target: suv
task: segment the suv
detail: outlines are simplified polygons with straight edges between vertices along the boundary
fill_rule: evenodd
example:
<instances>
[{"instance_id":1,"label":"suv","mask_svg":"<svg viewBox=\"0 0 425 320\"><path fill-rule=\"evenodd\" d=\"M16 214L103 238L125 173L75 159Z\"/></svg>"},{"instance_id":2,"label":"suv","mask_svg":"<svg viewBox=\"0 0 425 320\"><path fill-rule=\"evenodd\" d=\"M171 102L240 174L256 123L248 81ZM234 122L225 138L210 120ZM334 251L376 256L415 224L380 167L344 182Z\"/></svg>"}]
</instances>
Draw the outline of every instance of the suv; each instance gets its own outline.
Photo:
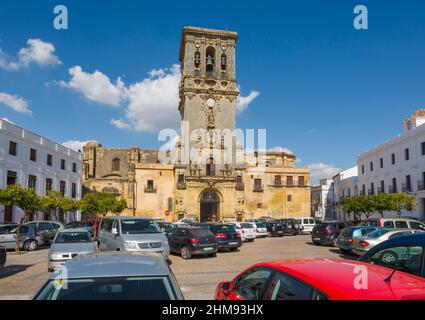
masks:
<instances>
[{"instance_id":1,"label":"suv","mask_svg":"<svg viewBox=\"0 0 425 320\"><path fill-rule=\"evenodd\" d=\"M359 225L362 226L371 226L382 227L390 229L413 229L425 231L425 224L419 221L413 219L407 218L373 218L361 222Z\"/></svg>"},{"instance_id":2,"label":"suv","mask_svg":"<svg viewBox=\"0 0 425 320\"><path fill-rule=\"evenodd\" d=\"M295 236L293 235L301 234L302 230L302 226L300 226L296 220L291 218L287 218L289 219L281 219L275 220L280 223L281 223L284 229L284 234L291 235Z\"/></svg>"},{"instance_id":3,"label":"suv","mask_svg":"<svg viewBox=\"0 0 425 320\"><path fill-rule=\"evenodd\" d=\"M183 259L190 259L194 255L204 255L215 256L218 250L218 246L217 241L213 233L209 230L204 228L198 227L193 227L189 226L174 229L170 231L167 235L171 253L172 252L180 253Z\"/></svg>"},{"instance_id":4,"label":"suv","mask_svg":"<svg viewBox=\"0 0 425 320\"><path fill-rule=\"evenodd\" d=\"M128 251L151 252L161 253L166 260L169 256L169 246L167 238L161 231L158 225L153 219L139 217L111 216L109 217L105 217L101 220L98 237L98 245L100 250L107 251Z\"/></svg>"},{"instance_id":5,"label":"suv","mask_svg":"<svg viewBox=\"0 0 425 320\"><path fill-rule=\"evenodd\" d=\"M336 246L337 239L340 234L342 230L348 226L345 222L337 221L332 221L330 222L326 222L315 225L312 232L312 240L314 244L319 245L329 245Z\"/></svg>"},{"instance_id":6,"label":"suv","mask_svg":"<svg viewBox=\"0 0 425 320\"><path fill-rule=\"evenodd\" d=\"M300 218L295 218L295 219L300 226L302 227L301 232L311 234L313 229L316 224L314 218L310 217L302 217Z\"/></svg>"},{"instance_id":7,"label":"suv","mask_svg":"<svg viewBox=\"0 0 425 320\"><path fill-rule=\"evenodd\" d=\"M36 226L39 232L43 233L47 241L47 243L50 243L53 239L58 231L64 229L64 225L61 222L57 221L33 221L23 224L25 225Z\"/></svg>"},{"instance_id":8,"label":"suv","mask_svg":"<svg viewBox=\"0 0 425 320\"><path fill-rule=\"evenodd\" d=\"M270 220L266 222L265 223L267 230L267 232L269 237L277 236L282 237L284 234L284 228L280 222Z\"/></svg>"},{"instance_id":9,"label":"suv","mask_svg":"<svg viewBox=\"0 0 425 320\"><path fill-rule=\"evenodd\" d=\"M217 240L218 244L218 250L227 249L233 251L237 251L242 244L241 234L237 232L234 224L214 223L205 223L198 226L208 228L215 236Z\"/></svg>"}]
</instances>

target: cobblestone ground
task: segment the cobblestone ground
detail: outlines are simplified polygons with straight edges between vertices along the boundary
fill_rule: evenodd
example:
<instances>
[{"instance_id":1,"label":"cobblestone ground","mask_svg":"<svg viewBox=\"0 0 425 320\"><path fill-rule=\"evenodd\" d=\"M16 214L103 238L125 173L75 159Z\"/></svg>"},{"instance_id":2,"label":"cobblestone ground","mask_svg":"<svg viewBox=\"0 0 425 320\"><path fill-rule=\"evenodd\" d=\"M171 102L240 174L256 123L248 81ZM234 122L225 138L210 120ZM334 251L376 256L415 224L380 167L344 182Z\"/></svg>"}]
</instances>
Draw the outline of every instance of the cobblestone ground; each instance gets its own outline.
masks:
<instances>
[{"instance_id":1,"label":"cobblestone ground","mask_svg":"<svg viewBox=\"0 0 425 320\"><path fill-rule=\"evenodd\" d=\"M274 238L256 239L254 243L243 244L239 252L221 252L214 258L196 257L190 260L184 260L178 255L171 255L172 263L171 267L180 285L186 299L212 299L217 283L224 280L230 280L240 272L257 262L288 258L336 258L355 259L355 256L341 254L337 248L316 246L311 243L309 235L287 236L280 238ZM13 252L9 252L8 259L6 266L0 270L0 299L29 299L33 294L46 280L49 276L47 269L47 248L33 252L26 253L20 256L15 256Z\"/></svg>"}]
</instances>

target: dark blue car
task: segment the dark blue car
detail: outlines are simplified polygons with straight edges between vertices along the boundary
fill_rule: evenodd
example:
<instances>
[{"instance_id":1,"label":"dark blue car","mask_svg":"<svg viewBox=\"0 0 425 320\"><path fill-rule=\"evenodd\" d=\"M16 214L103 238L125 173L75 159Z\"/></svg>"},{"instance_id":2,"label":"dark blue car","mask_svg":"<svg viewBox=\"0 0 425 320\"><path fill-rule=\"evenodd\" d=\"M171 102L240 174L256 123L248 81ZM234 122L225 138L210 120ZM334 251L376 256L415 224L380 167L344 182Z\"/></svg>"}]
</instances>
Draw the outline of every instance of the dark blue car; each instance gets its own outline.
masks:
<instances>
[{"instance_id":1,"label":"dark blue car","mask_svg":"<svg viewBox=\"0 0 425 320\"><path fill-rule=\"evenodd\" d=\"M380 227L368 226L351 226L353 227L348 227L343 229L339 235L336 241L336 246L342 251L340 252L346 253L350 252L352 249L353 239L357 237L361 237L365 235L378 229Z\"/></svg>"},{"instance_id":2,"label":"dark blue car","mask_svg":"<svg viewBox=\"0 0 425 320\"><path fill-rule=\"evenodd\" d=\"M359 258L360 261L367 262L416 275L425 278L425 257L424 253L425 249L425 233L397 237L383 242L372 248Z\"/></svg>"}]
</instances>

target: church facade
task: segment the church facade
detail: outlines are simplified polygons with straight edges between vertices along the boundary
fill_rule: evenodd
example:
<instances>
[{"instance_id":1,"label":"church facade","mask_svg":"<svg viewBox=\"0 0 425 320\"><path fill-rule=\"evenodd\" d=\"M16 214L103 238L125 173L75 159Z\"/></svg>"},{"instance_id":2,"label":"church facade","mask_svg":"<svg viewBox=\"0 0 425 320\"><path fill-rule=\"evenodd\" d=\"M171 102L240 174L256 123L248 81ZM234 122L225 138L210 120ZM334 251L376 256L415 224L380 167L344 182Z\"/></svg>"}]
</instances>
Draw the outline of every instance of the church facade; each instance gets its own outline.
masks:
<instances>
[{"instance_id":1,"label":"church facade","mask_svg":"<svg viewBox=\"0 0 425 320\"><path fill-rule=\"evenodd\" d=\"M178 106L181 118L181 129L180 138L170 150L148 150L136 147L127 149L115 148L105 148L97 141L88 142L83 150L84 182L85 190L109 192L127 200L128 208L124 214L165 218L170 221L176 221L184 217L196 217L201 221L235 220L239 221L266 216L278 218L304 216L310 216L310 185L308 168L296 168L294 155L281 151L266 151L246 152L238 138L236 124L236 103L239 93L236 78L236 64L235 53L238 36L236 32L189 27L185 27L182 36L179 58L181 65L180 102Z\"/></svg>"}]
</instances>

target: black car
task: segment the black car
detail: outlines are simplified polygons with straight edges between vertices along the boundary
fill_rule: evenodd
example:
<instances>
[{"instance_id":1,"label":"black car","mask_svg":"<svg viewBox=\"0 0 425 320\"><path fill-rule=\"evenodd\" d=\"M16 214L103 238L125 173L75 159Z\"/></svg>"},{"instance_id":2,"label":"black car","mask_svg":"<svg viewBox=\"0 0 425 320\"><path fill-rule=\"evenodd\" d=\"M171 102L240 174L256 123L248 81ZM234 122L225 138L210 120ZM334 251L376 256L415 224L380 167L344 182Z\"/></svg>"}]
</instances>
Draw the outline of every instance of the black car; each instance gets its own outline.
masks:
<instances>
[{"instance_id":1,"label":"black car","mask_svg":"<svg viewBox=\"0 0 425 320\"><path fill-rule=\"evenodd\" d=\"M372 248L359 258L359 261L367 262L412 274L425 278L425 233L415 234L392 238L377 245Z\"/></svg>"},{"instance_id":2,"label":"black car","mask_svg":"<svg viewBox=\"0 0 425 320\"><path fill-rule=\"evenodd\" d=\"M2 267L6 264L7 256L7 252L5 247L1 246L0 247L0 267Z\"/></svg>"},{"instance_id":3,"label":"black car","mask_svg":"<svg viewBox=\"0 0 425 320\"><path fill-rule=\"evenodd\" d=\"M344 228L348 227L347 223L339 221L331 221L329 222L325 222L318 224L316 224L312 231L312 242L317 245L329 245L336 246L336 241L341 232Z\"/></svg>"},{"instance_id":4,"label":"black car","mask_svg":"<svg viewBox=\"0 0 425 320\"><path fill-rule=\"evenodd\" d=\"M188 226L186 227L182 227L171 230L167 235L168 241L169 242L170 252L180 253L183 259L190 259L194 255L204 255L215 256L218 250L218 244L216 239L213 233L209 229L198 227Z\"/></svg>"},{"instance_id":5,"label":"black car","mask_svg":"<svg viewBox=\"0 0 425 320\"><path fill-rule=\"evenodd\" d=\"M237 251L242 244L241 234L237 232L235 225L231 224L221 223L204 223L199 225L200 227L207 228L214 234L217 240L218 244L218 250L228 249L232 251Z\"/></svg>"},{"instance_id":6,"label":"black car","mask_svg":"<svg viewBox=\"0 0 425 320\"><path fill-rule=\"evenodd\" d=\"M302 227L297 223L295 219L276 219L275 221L281 224L283 228L284 234L289 235L296 235L301 234L302 230Z\"/></svg>"},{"instance_id":7,"label":"black car","mask_svg":"<svg viewBox=\"0 0 425 320\"><path fill-rule=\"evenodd\" d=\"M265 223L269 237L277 236L282 237L284 234L284 226L278 221L274 221L270 220Z\"/></svg>"}]
</instances>

